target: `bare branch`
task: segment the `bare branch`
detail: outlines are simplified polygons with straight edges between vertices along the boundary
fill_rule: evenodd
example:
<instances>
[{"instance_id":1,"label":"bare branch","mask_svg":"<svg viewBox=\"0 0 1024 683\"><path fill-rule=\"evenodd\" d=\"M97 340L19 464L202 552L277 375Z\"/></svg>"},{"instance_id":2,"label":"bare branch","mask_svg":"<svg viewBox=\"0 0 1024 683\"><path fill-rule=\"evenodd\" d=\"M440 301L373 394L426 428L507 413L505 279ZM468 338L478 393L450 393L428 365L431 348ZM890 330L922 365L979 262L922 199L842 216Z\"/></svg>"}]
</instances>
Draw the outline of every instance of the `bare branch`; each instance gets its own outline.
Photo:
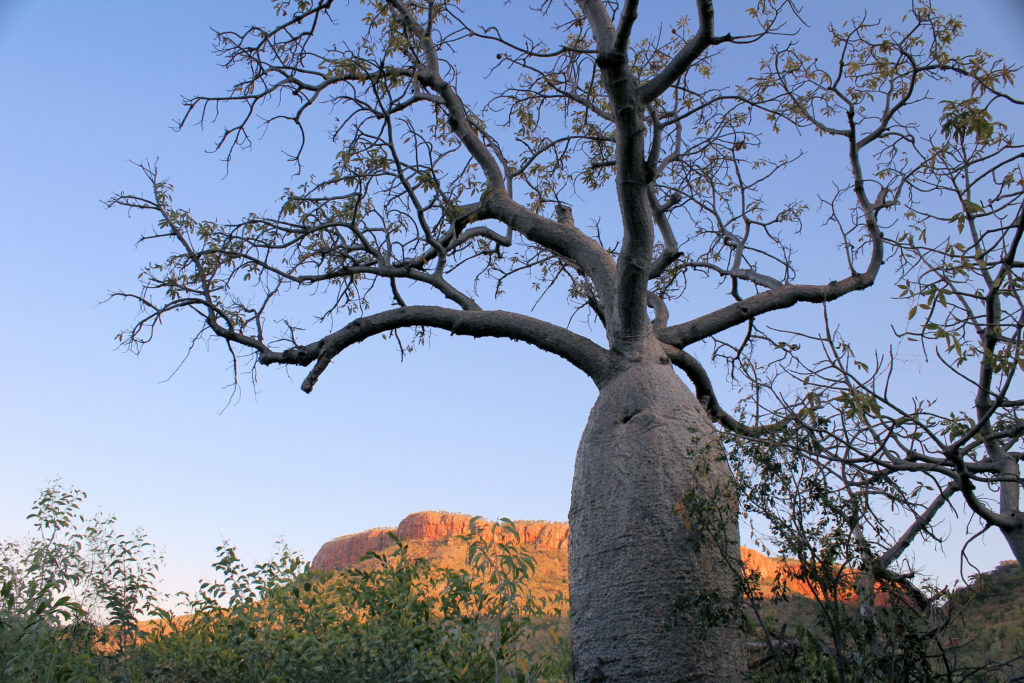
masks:
<instances>
[{"instance_id":1,"label":"bare branch","mask_svg":"<svg viewBox=\"0 0 1024 683\"><path fill-rule=\"evenodd\" d=\"M303 382L302 389L308 393L334 358L345 349L372 336L401 328L430 327L447 330L455 334L476 337L493 337L524 341L564 358L583 371L599 385L605 380L609 363L606 351L587 339L564 329L524 315L503 311L463 311L432 306L409 306L378 313L354 320L343 328L314 343L280 352L263 351L258 358L263 365L278 364L306 365L316 362Z\"/></svg>"}]
</instances>

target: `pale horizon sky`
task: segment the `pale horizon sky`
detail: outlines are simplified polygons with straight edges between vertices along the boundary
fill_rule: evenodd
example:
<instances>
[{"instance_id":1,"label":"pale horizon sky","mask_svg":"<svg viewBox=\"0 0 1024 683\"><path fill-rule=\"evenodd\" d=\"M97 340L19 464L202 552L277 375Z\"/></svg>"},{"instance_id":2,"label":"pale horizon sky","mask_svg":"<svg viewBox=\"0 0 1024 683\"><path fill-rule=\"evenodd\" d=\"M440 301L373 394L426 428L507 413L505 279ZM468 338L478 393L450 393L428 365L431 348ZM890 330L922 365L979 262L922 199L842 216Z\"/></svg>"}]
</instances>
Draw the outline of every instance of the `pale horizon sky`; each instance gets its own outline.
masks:
<instances>
[{"instance_id":1,"label":"pale horizon sky","mask_svg":"<svg viewBox=\"0 0 1024 683\"><path fill-rule=\"evenodd\" d=\"M0 0L0 67L6 87L0 103L0 348L4 362L0 374L0 538L22 535L30 528L25 516L38 492L54 476L89 493L87 507L118 515L122 529L142 528L165 553L164 590L194 590L199 578L210 576L215 547L228 538L249 563L267 558L280 537L308 560L332 537L396 523L412 511L439 509L497 518L566 520L576 447L597 391L589 379L558 358L521 344L434 335L429 347L400 360L392 345L377 339L340 355L309 397L298 390L303 374L262 367L255 390L244 376L241 395L231 401L229 359L220 343L197 347L180 367L195 323L183 316L169 322L138 358L119 349L114 334L133 321L134 307L122 302L101 303L112 289L133 289L140 266L158 252L134 245L151 221L102 204L118 190L142 191L144 179L131 162L159 161L161 175L172 179L178 200L204 217L229 217L270 208L284 186L298 182L281 152L292 140L274 133L237 156L228 174L211 148L217 128L170 130L183 94L219 94L231 81L211 52L212 30L273 21L272 3L235 0L151 3ZM1018 35L1024 27L1024 1L982 0L964 6L945 0L935 5L967 14L967 47L980 46L1024 64ZM972 545L971 560L983 571L1010 557L1001 536L993 533ZM924 568L949 583L957 574L959 547L922 553ZM309 144L327 146L323 135Z\"/></svg>"}]
</instances>

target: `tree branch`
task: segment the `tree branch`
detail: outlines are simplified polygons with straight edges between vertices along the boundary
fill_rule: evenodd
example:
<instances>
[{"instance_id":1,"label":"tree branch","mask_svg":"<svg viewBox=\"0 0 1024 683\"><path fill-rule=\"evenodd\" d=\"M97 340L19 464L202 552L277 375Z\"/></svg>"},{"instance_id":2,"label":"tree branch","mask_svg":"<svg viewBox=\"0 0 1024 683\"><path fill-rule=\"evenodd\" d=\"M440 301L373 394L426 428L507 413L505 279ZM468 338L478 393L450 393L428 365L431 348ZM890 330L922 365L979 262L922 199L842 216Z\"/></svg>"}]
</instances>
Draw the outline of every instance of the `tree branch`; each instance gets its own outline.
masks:
<instances>
[{"instance_id":1,"label":"tree branch","mask_svg":"<svg viewBox=\"0 0 1024 683\"><path fill-rule=\"evenodd\" d=\"M689 321L668 327L658 335L662 342L681 348L750 320L766 312L788 308L800 302L810 302L823 303L832 301L848 293L870 287L876 276L878 267L873 263L864 273L855 273L839 281L834 281L824 285L786 285L770 291L764 291ZM882 260L878 255L878 266Z\"/></svg>"},{"instance_id":2,"label":"tree branch","mask_svg":"<svg viewBox=\"0 0 1024 683\"><path fill-rule=\"evenodd\" d=\"M679 79L709 46L713 45L714 16L713 0L696 0L699 23L697 31L684 45L670 62L657 74L639 87L639 94L641 101L645 104L653 102Z\"/></svg>"},{"instance_id":3,"label":"tree branch","mask_svg":"<svg viewBox=\"0 0 1024 683\"><path fill-rule=\"evenodd\" d=\"M528 316L504 311L467 311L434 306L410 306L381 312L354 320L341 329L314 343L281 351L262 351L258 357L261 364L287 364L305 366L315 363L302 384L302 390L309 393L335 356L351 346L377 334L410 327L429 327L448 330L454 334L476 337L493 337L524 341L566 359L585 373L599 386L605 380L609 361L608 352L586 338L562 328Z\"/></svg>"},{"instance_id":4,"label":"tree branch","mask_svg":"<svg viewBox=\"0 0 1024 683\"><path fill-rule=\"evenodd\" d=\"M604 5L596 0L577 0L595 36L598 49L597 62L615 121L616 157L615 180L623 229L623 238L616 270L613 324L609 330L612 348L627 356L638 353L650 324L646 314L647 284L653 247L652 217L646 195L651 175L647 167L644 140L643 104L639 96L638 84L630 69L627 50L615 40L615 31Z\"/></svg>"}]
</instances>

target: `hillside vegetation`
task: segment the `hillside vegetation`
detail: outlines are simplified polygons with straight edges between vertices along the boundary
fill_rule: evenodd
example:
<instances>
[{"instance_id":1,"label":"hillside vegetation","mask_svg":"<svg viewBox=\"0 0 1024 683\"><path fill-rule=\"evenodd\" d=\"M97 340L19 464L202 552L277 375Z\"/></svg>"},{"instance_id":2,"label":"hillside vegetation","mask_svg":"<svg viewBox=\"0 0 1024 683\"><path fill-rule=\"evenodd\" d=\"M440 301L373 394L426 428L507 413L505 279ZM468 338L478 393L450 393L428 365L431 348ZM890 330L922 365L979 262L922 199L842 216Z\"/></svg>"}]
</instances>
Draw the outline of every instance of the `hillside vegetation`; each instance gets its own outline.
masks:
<instances>
[{"instance_id":1,"label":"hillside vegetation","mask_svg":"<svg viewBox=\"0 0 1024 683\"><path fill-rule=\"evenodd\" d=\"M918 625L937 648L931 655L942 659L965 680L1024 680L1024 574L1015 562L1008 560L991 572L975 574L967 586L935 595L930 625ZM828 604L819 581L805 580L797 562L786 562L744 547L742 555L749 578L754 579L747 590L747 618L755 622L760 618L768 624L770 630L795 644L828 638L826 630L835 623L838 611L850 620L856 620L856 600L851 587L841 604ZM379 528L327 541L313 560L313 568L336 570L355 568L364 571L371 570L379 558L400 550L408 558L424 561L437 568L456 571L466 566L469 555L471 516L442 512L420 512L409 515L396 528ZM523 582L526 590L559 612L554 621L560 636L569 637L566 604L558 599L568 594L567 524L518 520L513 523L521 532L521 542L534 561L534 570ZM372 547L377 553L359 560L361 550ZM886 597L878 597L879 605L885 605Z\"/></svg>"},{"instance_id":2,"label":"hillside vegetation","mask_svg":"<svg viewBox=\"0 0 1024 683\"><path fill-rule=\"evenodd\" d=\"M310 565L284 547L269 561L247 568L230 545L218 548L217 579L203 582L186 600L184 617L154 609L156 620L138 622L154 602L155 559L143 537L117 535L109 521L86 520L77 510L84 494L51 486L36 504L32 516L40 533L38 539L0 545L0 681L455 681L561 681L570 679L566 535L541 523L488 522L459 515L431 528L431 513L417 513L420 524L410 539L400 540L390 529L371 535L380 547L345 567L327 567L324 552ZM836 657L863 662L853 681L1008 681L1024 677L1024 575L1014 562L974 577L968 586L937 597L921 610L896 591L882 592L871 619L865 619L854 602L830 599L829 580L844 586L855 576L754 558L749 552L745 559L761 574L744 573L743 592L690 606L707 619L738 618L749 633L750 680L837 681ZM358 534L331 541L335 558L369 538ZM798 575L789 591L777 578L785 572Z\"/></svg>"},{"instance_id":3,"label":"hillside vegetation","mask_svg":"<svg viewBox=\"0 0 1024 683\"><path fill-rule=\"evenodd\" d=\"M953 653L964 665L984 669L991 663L1015 660L1010 667L1012 680L1024 680L1024 573L1016 561L1005 561L992 571L974 575L968 585L953 592L949 600L954 617L952 628L956 644Z\"/></svg>"}]
</instances>

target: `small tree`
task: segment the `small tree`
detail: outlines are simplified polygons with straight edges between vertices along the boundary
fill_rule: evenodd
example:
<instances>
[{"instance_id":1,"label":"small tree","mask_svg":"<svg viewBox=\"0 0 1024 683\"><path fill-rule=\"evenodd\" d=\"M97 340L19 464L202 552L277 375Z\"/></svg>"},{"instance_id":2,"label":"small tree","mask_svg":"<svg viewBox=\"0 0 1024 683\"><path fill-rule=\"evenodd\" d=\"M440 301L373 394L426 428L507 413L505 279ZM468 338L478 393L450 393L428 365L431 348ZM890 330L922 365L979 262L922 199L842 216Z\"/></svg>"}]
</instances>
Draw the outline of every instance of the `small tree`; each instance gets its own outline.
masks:
<instances>
[{"instance_id":1,"label":"small tree","mask_svg":"<svg viewBox=\"0 0 1024 683\"><path fill-rule=\"evenodd\" d=\"M99 514L87 519L80 510L86 494L57 481L42 489L28 517L35 527L35 536L21 540L6 539L0 545L0 676L5 680L67 680L105 669L108 662L93 649L99 644L106 654L114 655L115 664L127 667L126 651L135 641L138 619L155 608L160 595L156 588L156 575L161 559L141 529L127 535L116 531L116 517Z\"/></svg>"},{"instance_id":2,"label":"small tree","mask_svg":"<svg viewBox=\"0 0 1024 683\"><path fill-rule=\"evenodd\" d=\"M36 533L34 538L21 540L5 539L0 546L0 676L5 680L26 680L33 672L59 677L71 669L92 643L92 629L86 618L88 614L77 599L87 571L82 557L83 539L78 530L84 520L79 510L84 493L53 484L41 492L28 516L33 522Z\"/></svg>"},{"instance_id":3,"label":"small tree","mask_svg":"<svg viewBox=\"0 0 1024 683\"><path fill-rule=\"evenodd\" d=\"M184 121L231 117L217 143L227 156L248 143L261 111L298 127L301 156L314 103L328 103L336 120L329 135L338 159L323 175L286 190L277 211L228 222L201 220L173 203L171 185L148 166L149 193L116 195L110 203L153 213L169 257L144 268L142 292L120 294L140 302L142 314L121 340L137 349L166 315L180 310L198 314L201 335L216 335L260 364L309 367L301 388L308 393L342 351L377 334L425 336L429 330L519 340L560 356L588 375L599 389L576 459L571 507L570 576L575 676L580 680L738 680L745 669L742 634L733 622L703 630L672 609L682 595L713 595L728 587L728 564L738 560L736 491L713 421L750 434L719 405L703 365L690 351L697 342L713 339L715 355L735 359L754 346L779 349L779 339L759 321L762 316L804 302L823 303L872 286L884 261L886 224L908 187L903 159L923 112L934 111L926 85L954 76L977 80L990 72L987 60L960 59L949 49L961 26L917 2L898 29L860 19L830 30L834 56L819 62L790 45L762 50L763 69L720 82L713 67L733 51L755 64L755 45L794 29L786 0L760 0L734 33L717 33L713 0L696 0L696 21L660 13L657 27L637 0L539 5L528 36L513 36L511 9L436 0L374 0L362 14L363 35L347 30L359 17L329 0L277 2L280 25L217 33L217 52L243 75L229 94L187 99ZM830 148L837 189L813 221L831 229L838 250L799 260L791 242L810 215L795 152L773 142L774 133L813 128ZM495 299L479 295L479 278L493 278L496 295L511 288L564 292L570 312L582 312L604 330L596 341L576 324L498 308ZM299 320L295 296L322 295L320 315ZM584 199L592 210L573 216L572 201ZM799 278L806 265L831 275ZM694 384L696 396L682 384L677 368ZM618 210L599 214L613 200Z\"/></svg>"}]
</instances>

